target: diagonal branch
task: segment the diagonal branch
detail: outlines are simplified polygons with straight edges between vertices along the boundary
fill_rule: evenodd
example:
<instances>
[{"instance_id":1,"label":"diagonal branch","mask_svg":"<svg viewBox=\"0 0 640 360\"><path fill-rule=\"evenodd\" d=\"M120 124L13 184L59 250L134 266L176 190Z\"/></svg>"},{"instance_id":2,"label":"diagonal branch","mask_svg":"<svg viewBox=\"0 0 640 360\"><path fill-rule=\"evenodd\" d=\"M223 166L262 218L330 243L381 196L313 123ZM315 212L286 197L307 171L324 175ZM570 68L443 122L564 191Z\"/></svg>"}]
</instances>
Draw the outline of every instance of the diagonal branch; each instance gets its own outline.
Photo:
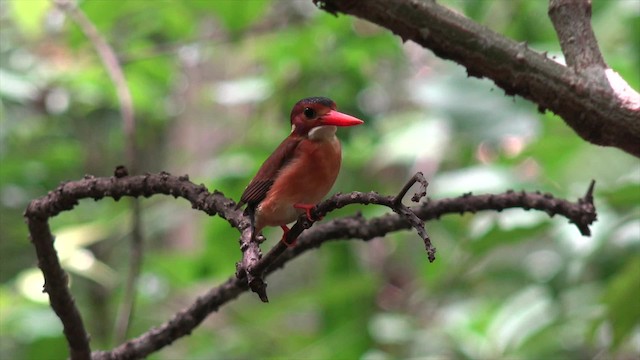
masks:
<instances>
[{"instance_id":1,"label":"diagonal branch","mask_svg":"<svg viewBox=\"0 0 640 360\"><path fill-rule=\"evenodd\" d=\"M601 53L593 30L591 24L591 0L550 0L548 13L558 36L562 50L566 60L567 65L579 71L591 67L605 68L606 64Z\"/></svg>"},{"instance_id":2,"label":"diagonal branch","mask_svg":"<svg viewBox=\"0 0 640 360\"><path fill-rule=\"evenodd\" d=\"M68 288L67 275L61 267L53 244L54 240L48 225L48 219L64 211L72 210L82 198L98 200L108 197L118 200L123 196L138 197L149 197L156 194L170 195L188 200L193 208L211 215L218 215L243 232L249 227L249 221L241 212L235 209L235 203L216 190L210 194L204 186L191 183L187 176L176 177L163 172L158 174L99 178L88 176L81 180L64 183L42 198L33 200L26 209L25 216L38 258L38 264L45 278L44 290L48 293L52 307L62 322L69 346L71 359L87 359L90 353L89 340L80 314ZM432 200L410 208L411 212L424 221L437 218L447 214L493 210L498 211L508 208L534 209L547 212L550 216L562 215L578 226L583 235L589 234L589 226L596 218L592 183L586 195L576 203L556 198L549 194L508 191L502 194L476 196L469 194L450 199ZM127 359L144 357L186 335L194 329L212 312L249 289L247 281L233 275L229 280L200 297L189 307L178 312L169 321L119 346L111 351L100 351L90 354L95 359ZM266 256L255 265L264 268L263 275L268 275L306 251L336 239L360 239L367 240L412 226L402 214L388 214L383 216L367 220L360 215L336 219L314 227L301 235L296 246L287 249L277 258ZM338 194L316 206L315 215L322 215L334 207L342 207L350 203L372 203L372 193ZM395 197L388 197L391 203Z\"/></svg>"},{"instance_id":3,"label":"diagonal branch","mask_svg":"<svg viewBox=\"0 0 640 360\"><path fill-rule=\"evenodd\" d=\"M634 90L618 75L610 69L600 71L606 73L605 77L587 72L581 73L547 58L546 53L536 52L528 48L526 42L520 43L505 37L431 0L312 0L320 7L333 14L342 13L359 17L380 25L400 36L403 41L411 40L434 52L438 57L455 61L466 68L469 76L490 78L509 95L519 95L537 104L541 111L550 110L557 114L585 140L598 145L617 147L640 158L640 94ZM557 0L570 3L585 2L576 0ZM594 61L596 52L588 57L588 62Z\"/></svg>"}]
</instances>

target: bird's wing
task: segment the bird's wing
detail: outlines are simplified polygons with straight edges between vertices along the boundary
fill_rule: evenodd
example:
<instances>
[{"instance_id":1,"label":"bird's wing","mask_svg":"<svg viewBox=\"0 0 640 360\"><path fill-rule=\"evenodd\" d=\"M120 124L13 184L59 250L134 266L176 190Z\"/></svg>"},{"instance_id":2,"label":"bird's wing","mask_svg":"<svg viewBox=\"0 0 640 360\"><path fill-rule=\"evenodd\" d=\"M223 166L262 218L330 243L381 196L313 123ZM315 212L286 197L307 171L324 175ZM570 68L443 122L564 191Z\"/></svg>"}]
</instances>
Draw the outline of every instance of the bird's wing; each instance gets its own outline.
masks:
<instances>
[{"instance_id":1,"label":"bird's wing","mask_svg":"<svg viewBox=\"0 0 640 360\"><path fill-rule=\"evenodd\" d=\"M302 139L295 137L288 137L279 145L269 158L267 158L253 179L242 194L241 199L237 206L238 209L245 204L254 205L258 204L265 198L267 193L273 184L278 173L284 167L295 157L296 149L299 145Z\"/></svg>"}]
</instances>

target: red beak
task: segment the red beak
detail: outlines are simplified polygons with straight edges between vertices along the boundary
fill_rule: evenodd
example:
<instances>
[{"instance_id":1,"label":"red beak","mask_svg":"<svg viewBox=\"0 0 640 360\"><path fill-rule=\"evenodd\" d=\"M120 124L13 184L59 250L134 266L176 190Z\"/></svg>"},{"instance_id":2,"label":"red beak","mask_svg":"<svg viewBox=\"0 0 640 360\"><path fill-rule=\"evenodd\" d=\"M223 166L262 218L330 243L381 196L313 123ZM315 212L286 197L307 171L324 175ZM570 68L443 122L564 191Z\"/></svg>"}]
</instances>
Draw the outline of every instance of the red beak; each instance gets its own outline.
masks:
<instances>
[{"instance_id":1,"label":"red beak","mask_svg":"<svg viewBox=\"0 0 640 360\"><path fill-rule=\"evenodd\" d=\"M330 110L329 112L319 118L322 125L327 125L344 126L342 127L359 125L365 123L359 119L349 115L339 112L335 110Z\"/></svg>"}]
</instances>

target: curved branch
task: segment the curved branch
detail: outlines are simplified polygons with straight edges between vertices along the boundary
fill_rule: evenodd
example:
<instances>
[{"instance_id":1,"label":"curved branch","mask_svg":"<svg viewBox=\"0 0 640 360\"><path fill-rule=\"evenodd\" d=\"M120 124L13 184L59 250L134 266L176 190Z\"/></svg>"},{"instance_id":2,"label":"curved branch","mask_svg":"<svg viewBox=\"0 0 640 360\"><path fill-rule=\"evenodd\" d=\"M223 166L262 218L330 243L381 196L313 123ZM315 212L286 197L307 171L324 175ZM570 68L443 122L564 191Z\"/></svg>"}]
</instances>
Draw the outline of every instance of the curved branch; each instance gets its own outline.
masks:
<instances>
[{"instance_id":1,"label":"curved branch","mask_svg":"<svg viewBox=\"0 0 640 360\"><path fill-rule=\"evenodd\" d=\"M89 339L79 312L68 287L67 275L62 268L53 245L54 239L49 227L48 219L57 215L61 212L73 209L80 199L91 198L99 200L105 197L111 197L117 201L123 196L140 197L148 197L155 194L163 194L186 198L192 203L192 207L211 215L218 214L234 226L241 229L249 226L240 212L233 210L234 201L225 198L220 192L209 193L204 185L195 185L188 180L188 176L175 177L165 173L152 175L126 176L126 171L119 167L116 171L117 176L106 178L97 178L87 175L83 180L64 183L44 197L31 201L24 214L28 225L32 242L35 246L38 259L38 265L42 271L45 279L44 291L48 293L52 307L62 322L69 345L71 359L88 359L90 355Z\"/></svg>"},{"instance_id":2,"label":"curved branch","mask_svg":"<svg viewBox=\"0 0 640 360\"><path fill-rule=\"evenodd\" d=\"M69 345L71 359L89 359L91 352L89 345L89 336L84 326L81 315L68 288L68 276L62 268L56 252L53 247L54 240L46 217L30 217L25 213L31 241L35 247L38 260L38 266L42 270L45 280L43 291L48 294L51 306L63 323L63 331Z\"/></svg>"},{"instance_id":3,"label":"curved branch","mask_svg":"<svg viewBox=\"0 0 640 360\"><path fill-rule=\"evenodd\" d=\"M193 208L211 215L218 215L243 232L249 227L249 221L241 212L235 209L235 202L217 191L209 193L204 186L191 183L187 176L176 177L165 173L134 176L96 178L88 176L82 180L64 183L44 197L32 201L26 209L25 214L31 236L45 280L45 290L49 295L51 306L62 321L72 359L87 359L90 353L89 341L81 316L69 291L67 277L58 260L47 220L63 211L72 210L81 198L99 200L107 196L117 200L124 196L139 197L149 197L155 194L170 195L188 200ZM566 217L579 228L583 234L588 235L590 225L596 218L592 183L585 197L574 203L545 194L508 191L502 194L474 196L470 194L451 199L431 200L409 209L422 220L436 219L445 214L495 210L517 207L545 211L551 216L558 214ZM249 288L247 281L241 277L233 276L223 284L211 290L197 299L190 307L179 312L161 326L123 344L111 351L99 351L92 354L93 359L127 359L144 357L189 333L208 315ZM278 258L265 256L255 265L264 269L265 276L274 271L307 250L315 248L330 240L351 238L367 240L413 226L400 214L390 214L368 220L359 215L337 219L318 225L302 234L294 248L288 248ZM371 193L337 194L315 207L318 215L352 203L367 203Z\"/></svg>"},{"instance_id":4,"label":"curved branch","mask_svg":"<svg viewBox=\"0 0 640 360\"><path fill-rule=\"evenodd\" d=\"M550 110L557 114L585 140L598 145L614 146L640 158L640 95L612 70L603 67L595 74L588 72L576 72L574 68L565 66L547 58L546 53L542 54L529 49L526 43L518 43L495 32L430 0L312 0L321 7L334 14L339 12L363 18L386 28L401 37L403 41L411 40L431 50L439 57L452 60L466 67L469 76L490 78L509 95L519 95L537 104L541 111Z\"/></svg>"}]
</instances>

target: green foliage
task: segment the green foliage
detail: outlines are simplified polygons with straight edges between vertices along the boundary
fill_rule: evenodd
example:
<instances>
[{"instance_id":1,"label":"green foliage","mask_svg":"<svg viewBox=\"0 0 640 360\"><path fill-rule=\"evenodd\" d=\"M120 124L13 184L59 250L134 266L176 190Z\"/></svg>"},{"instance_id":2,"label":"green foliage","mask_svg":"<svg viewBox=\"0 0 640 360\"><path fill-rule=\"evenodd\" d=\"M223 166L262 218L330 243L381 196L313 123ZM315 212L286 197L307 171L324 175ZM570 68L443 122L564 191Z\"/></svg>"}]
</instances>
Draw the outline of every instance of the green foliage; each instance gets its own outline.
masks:
<instances>
[{"instance_id":1,"label":"green foliage","mask_svg":"<svg viewBox=\"0 0 640 360\"><path fill-rule=\"evenodd\" d=\"M606 317L613 331L613 346L619 346L638 324L636 323L640 317L640 308L637 304L637 298L638 284L640 284L640 273L638 270L640 267L640 257L637 256L629 261L626 265L615 277L605 290L603 300L607 307L608 313Z\"/></svg>"},{"instance_id":2,"label":"green foliage","mask_svg":"<svg viewBox=\"0 0 640 360\"><path fill-rule=\"evenodd\" d=\"M490 81L467 78L463 69L411 44L404 44L386 30L347 16L334 17L314 8L309 1L180 1L82 1L78 5L118 55L134 100L141 172L167 171L182 174L236 199L262 162L289 131L288 114L293 103L305 96L324 95L335 99L341 110L363 118L366 126L339 131L344 151L342 171L334 191L372 191L394 194L415 171L424 171L430 182L429 197L440 198L470 192L500 192L510 189L539 190L573 200L583 195L593 178L599 218L591 237L582 237L566 219L523 210L447 216L426 226L438 250L436 263L429 264L418 236L408 230L366 242L331 242L291 263L268 279L271 304L260 304L253 294L246 294L208 318L196 331L149 358L156 359L197 358L335 358L392 359L425 357L538 359L542 358L637 357L639 269L640 223L640 164L626 153L585 143L554 114L540 114L528 101L507 97ZM116 165L125 163L123 135L116 90L90 41L75 23L52 8L51 1L0 1L0 255L0 359L65 358L67 350L60 323L48 306L22 217L25 206L63 181L81 179L86 174L109 176ZM192 211L186 201L160 196L143 200L145 252L131 337L159 324L234 273L239 256L237 231L220 219ZM52 221L56 246L71 277L71 288L92 335L93 349L113 347L113 327L129 262L130 203L106 200L81 202L74 211L61 214ZM500 33L561 57L544 1L451 1L441 1ZM593 23L607 62L634 87L640 86L637 65L640 61L640 20L630 1L595 1ZM387 212L380 207L350 206L327 217L361 213L370 218ZM268 229L264 250L281 236L280 229Z\"/></svg>"}]
</instances>

